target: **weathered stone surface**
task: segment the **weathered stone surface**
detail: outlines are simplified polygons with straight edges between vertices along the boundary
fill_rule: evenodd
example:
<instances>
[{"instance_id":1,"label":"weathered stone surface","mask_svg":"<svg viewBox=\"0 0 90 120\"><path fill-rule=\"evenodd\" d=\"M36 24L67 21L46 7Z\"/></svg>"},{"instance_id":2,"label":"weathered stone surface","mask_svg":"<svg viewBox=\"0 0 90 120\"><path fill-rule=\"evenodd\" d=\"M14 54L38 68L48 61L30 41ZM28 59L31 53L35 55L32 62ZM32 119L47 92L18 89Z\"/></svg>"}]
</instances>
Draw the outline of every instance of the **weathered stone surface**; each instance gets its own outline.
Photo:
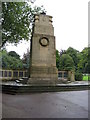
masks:
<instances>
[{"instance_id":1,"label":"weathered stone surface","mask_svg":"<svg viewBox=\"0 0 90 120\"><path fill-rule=\"evenodd\" d=\"M52 17L50 16L45 15L41 14L35 16L35 20L33 29L33 33L31 41L31 48L30 53L31 51L30 62L30 78L28 82L29 83L31 83L33 85L42 84L40 85L44 85L48 84L47 85L51 84L55 85L56 81L58 78L58 72L56 66L56 51L55 42L54 29L52 23Z\"/></svg>"}]
</instances>

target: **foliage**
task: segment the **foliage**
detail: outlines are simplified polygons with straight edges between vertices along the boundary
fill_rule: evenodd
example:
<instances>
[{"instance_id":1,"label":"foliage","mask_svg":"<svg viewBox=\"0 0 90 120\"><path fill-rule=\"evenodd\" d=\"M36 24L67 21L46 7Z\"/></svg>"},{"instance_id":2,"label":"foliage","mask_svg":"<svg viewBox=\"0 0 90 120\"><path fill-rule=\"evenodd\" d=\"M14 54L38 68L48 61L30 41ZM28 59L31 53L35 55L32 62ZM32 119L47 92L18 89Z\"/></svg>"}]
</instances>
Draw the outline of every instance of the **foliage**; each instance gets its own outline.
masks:
<instances>
[{"instance_id":1,"label":"foliage","mask_svg":"<svg viewBox=\"0 0 90 120\"><path fill-rule=\"evenodd\" d=\"M67 54L63 54L60 58L60 65L59 70L74 70L74 64L73 60L71 56Z\"/></svg>"},{"instance_id":2,"label":"foliage","mask_svg":"<svg viewBox=\"0 0 90 120\"><path fill-rule=\"evenodd\" d=\"M90 67L89 65L90 61L90 59L88 59L89 55L88 57L88 52L90 48L85 48L81 51L83 52L80 52L78 56L79 60L78 65L78 70L83 73L89 73L89 71L88 67Z\"/></svg>"},{"instance_id":3,"label":"foliage","mask_svg":"<svg viewBox=\"0 0 90 120\"><path fill-rule=\"evenodd\" d=\"M83 74L79 72L75 72L75 80L80 81L82 80L83 76Z\"/></svg>"},{"instance_id":4,"label":"foliage","mask_svg":"<svg viewBox=\"0 0 90 120\"><path fill-rule=\"evenodd\" d=\"M16 58L9 55L8 54L6 50L2 50L1 52L0 50L0 58L2 61L2 68L5 69L14 69L15 70L19 69L23 69L23 64L21 60Z\"/></svg>"},{"instance_id":5,"label":"foliage","mask_svg":"<svg viewBox=\"0 0 90 120\"><path fill-rule=\"evenodd\" d=\"M32 27L34 14L39 13L43 12L41 11L46 11L42 8L44 7L30 7L32 6L25 2L2 2L2 45L1 43L0 48L4 46L6 42L13 43L17 43L21 40L28 40L30 39L30 35L32 31Z\"/></svg>"},{"instance_id":6,"label":"foliage","mask_svg":"<svg viewBox=\"0 0 90 120\"><path fill-rule=\"evenodd\" d=\"M56 50L56 66L59 70L60 62L60 57L59 52L60 51Z\"/></svg>"},{"instance_id":7,"label":"foliage","mask_svg":"<svg viewBox=\"0 0 90 120\"><path fill-rule=\"evenodd\" d=\"M69 47L66 51L67 54L71 56L74 62L75 70L77 70L78 59L77 55L79 51L78 51L75 49L71 47Z\"/></svg>"},{"instance_id":8,"label":"foliage","mask_svg":"<svg viewBox=\"0 0 90 120\"><path fill-rule=\"evenodd\" d=\"M16 58L16 59L20 59L20 55L19 55L14 51L10 51L8 54L8 55Z\"/></svg>"},{"instance_id":9,"label":"foliage","mask_svg":"<svg viewBox=\"0 0 90 120\"><path fill-rule=\"evenodd\" d=\"M66 50L62 50L61 48L60 52L60 56L64 54L66 54Z\"/></svg>"},{"instance_id":10,"label":"foliage","mask_svg":"<svg viewBox=\"0 0 90 120\"><path fill-rule=\"evenodd\" d=\"M86 69L88 74L90 74L90 47L88 47L88 62L86 67L88 68ZM90 77L89 77L90 78ZM90 79L89 80L90 80Z\"/></svg>"},{"instance_id":11,"label":"foliage","mask_svg":"<svg viewBox=\"0 0 90 120\"><path fill-rule=\"evenodd\" d=\"M70 47L66 50L61 50L60 53L60 62L59 69L62 70L72 70L67 68L69 67L67 66L70 66L70 60L72 65L73 64L73 66L69 68L75 68L75 79L78 80L82 80L82 74L84 73L88 73L89 75L90 71L90 47L87 47L85 48L80 52L73 48ZM65 57L66 55L66 54L70 56L72 59L71 61L68 57L69 56ZM63 58L64 55L65 58ZM67 58L68 60L69 61L66 60ZM72 61L73 59L73 62Z\"/></svg>"},{"instance_id":12,"label":"foliage","mask_svg":"<svg viewBox=\"0 0 90 120\"><path fill-rule=\"evenodd\" d=\"M22 62L23 60L23 65L24 69L28 69L30 66L30 52L28 48L27 50L27 54L26 52L23 56Z\"/></svg>"}]
</instances>

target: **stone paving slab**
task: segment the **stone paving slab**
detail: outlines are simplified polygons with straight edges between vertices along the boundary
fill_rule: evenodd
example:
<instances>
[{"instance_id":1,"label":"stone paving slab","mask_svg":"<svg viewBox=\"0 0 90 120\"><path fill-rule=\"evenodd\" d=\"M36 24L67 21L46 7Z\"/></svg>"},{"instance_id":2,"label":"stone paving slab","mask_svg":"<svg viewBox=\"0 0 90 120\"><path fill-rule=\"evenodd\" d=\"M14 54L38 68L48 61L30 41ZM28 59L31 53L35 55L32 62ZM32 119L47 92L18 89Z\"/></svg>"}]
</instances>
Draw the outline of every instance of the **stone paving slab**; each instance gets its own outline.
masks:
<instances>
[{"instance_id":1,"label":"stone paving slab","mask_svg":"<svg viewBox=\"0 0 90 120\"><path fill-rule=\"evenodd\" d=\"M62 84L64 83L56 84L62 86L66 85L64 86L73 85L90 85L90 81L75 81L73 82L69 82L66 84ZM30 84L27 84L17 83L13 81L8 81L10 82L2 82L1 85L9 85L22 86L30 86Z\"/></svg>"},{"instance_id":2,"label":"stone paving slab","mask_svg":"<svg viewBox=\"0 0 90 120\"><path fill-rule=\"evenodd\" d=\"M76 86L79 85L90 85L90 82L88 81L75 81L73 82L69 82L66 84L59 84L57 85L63 86L64 85L68 86L69 85L73 85L71 86L76 85Z\"/></svg>"}]
</instances>

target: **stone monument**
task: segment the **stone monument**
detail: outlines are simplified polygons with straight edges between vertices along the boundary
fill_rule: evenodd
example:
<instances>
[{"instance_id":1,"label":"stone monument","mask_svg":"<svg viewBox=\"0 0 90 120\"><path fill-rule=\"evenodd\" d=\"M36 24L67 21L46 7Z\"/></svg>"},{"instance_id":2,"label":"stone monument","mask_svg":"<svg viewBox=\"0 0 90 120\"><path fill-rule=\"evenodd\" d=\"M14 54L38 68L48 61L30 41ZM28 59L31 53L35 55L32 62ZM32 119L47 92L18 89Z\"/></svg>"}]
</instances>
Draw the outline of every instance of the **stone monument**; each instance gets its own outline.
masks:
<instances>
[{"instance_id":1,"label":"stone monument","mask_svg":"<svg viewBox=\"0 0 90 120\"><path fill-rule=\"evenodd\" d=\"M52 24L52 17L45 14L38 14L40 15L35 15L34 19L34 23L32 36L31 40L30 55L30 77L28 81L28 83L35 86L39 85L46 86L55 85L58 78L58 71L56 67L56 50L55 43L54 28Z\"/></svg>"}]
</instances>

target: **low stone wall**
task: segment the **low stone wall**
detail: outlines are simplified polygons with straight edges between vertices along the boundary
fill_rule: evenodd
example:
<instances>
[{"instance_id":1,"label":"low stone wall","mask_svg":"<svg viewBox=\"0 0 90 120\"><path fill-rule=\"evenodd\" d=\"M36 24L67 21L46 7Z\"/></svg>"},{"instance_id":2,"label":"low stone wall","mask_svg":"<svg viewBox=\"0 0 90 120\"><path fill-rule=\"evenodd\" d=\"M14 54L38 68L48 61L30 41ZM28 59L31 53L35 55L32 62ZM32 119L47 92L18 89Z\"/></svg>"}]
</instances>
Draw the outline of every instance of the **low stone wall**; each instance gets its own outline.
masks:
<instances>
[{"instance_id":1,"label":"low stone wall","mask_svg":"<svg viewBox=\"0 0 90 120\"><path fill-rule=\"evenodd\" d=\"M28 71L26 70L7 70L3 69L5 70L0 69L0 80L12 80L22 78L28 77ZM57 83L60 83L68 81L75 81L74 72L70 71L58 71L58 79Z\"/></svg>"},{"instance_id":2,"label":"low stone wall","mask_svg":"<svg viewBox=\"0 0 90 120\"><path fill-rule=\"evenodd\" d=\"M0 80L12 80L21 78L26 77L27 77L27 70L0 70Z\"/></svg>"}]
</instances>

